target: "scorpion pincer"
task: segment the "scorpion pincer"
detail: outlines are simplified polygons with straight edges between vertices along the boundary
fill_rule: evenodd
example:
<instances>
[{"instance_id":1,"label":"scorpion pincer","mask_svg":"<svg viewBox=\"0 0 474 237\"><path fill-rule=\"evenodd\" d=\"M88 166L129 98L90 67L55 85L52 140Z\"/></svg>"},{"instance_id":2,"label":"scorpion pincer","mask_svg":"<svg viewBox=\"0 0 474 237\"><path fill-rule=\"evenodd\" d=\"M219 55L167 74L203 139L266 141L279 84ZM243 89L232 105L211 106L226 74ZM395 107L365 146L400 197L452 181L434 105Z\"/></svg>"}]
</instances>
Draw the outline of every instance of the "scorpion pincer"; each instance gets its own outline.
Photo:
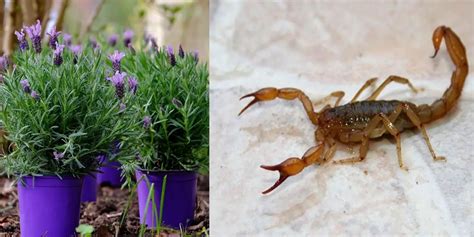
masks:
<instances>
[{"instance_id":1,"label":"scorpion pincer","mask_svg":"<svg viewBox=\"0 0 474 237\"><path fill-rule=\"evenodd\" d=\"M449 27L440 26L435 29L432 39L435 51L432 59L436 56L443 38L445 42L449 55L455 66L451 79L451 83L440 99L436 100L430 105L426 104L418 105L405 101L391 100L376 100L379 95L388 84L394 82L407 85L413 92L418 92L408 79L397 76L390 76L365 100L357 101L361 93L375 82L376 78L368 80L358 91L349 103L344 105L338 105L345 93L341 91L332 92L329 96L338 98L334 105L326 105L319 112L315 112L311 101L301 90L294 88L285 88L279 89L271 87L261 89L253 93L246 95L241 98L254 97L252 101L241 110L240 114L257 102L273 100L277 98L288 100L299 99L312 123L318 126L315 132L316 145L308 149L301 158L293 157L288 159L277 165L269 166L262 164L261 168L272 171L279 171L280 177L273 186L262 193L269 193L280 185L289 177L298 174L306 167L313 164L322 164L331 160L336 150L336 141L346 144L360 144L359 153L357 157L334 161L334 163L351 163L363 161L367 154L370 140L386 135L393 136L396 141L397 156L400 168L407 170L402 161L400 133L406 130L416 128L420 130L432 156L433 160L445 160L445 157L437 156L431 144L424 125L440 118L447 114L455 105L462 92L463 86L468 73L468 65L465 48L458 36Z\"/></svg>"}]
</instances>

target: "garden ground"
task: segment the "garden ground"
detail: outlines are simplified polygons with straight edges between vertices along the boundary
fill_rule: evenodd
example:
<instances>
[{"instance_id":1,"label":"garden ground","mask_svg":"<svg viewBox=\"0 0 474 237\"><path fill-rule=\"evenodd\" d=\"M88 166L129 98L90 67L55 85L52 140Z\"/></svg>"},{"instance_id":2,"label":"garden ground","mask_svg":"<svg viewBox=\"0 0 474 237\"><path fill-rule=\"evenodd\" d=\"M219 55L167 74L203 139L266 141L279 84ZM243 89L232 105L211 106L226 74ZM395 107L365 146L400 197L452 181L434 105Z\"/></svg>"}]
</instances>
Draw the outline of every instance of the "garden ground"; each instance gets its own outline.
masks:
<instances>
[{"instance_id":1,"label":"garden ground","mask_svg":"<svg viewBox=\"0 0 474 237\"><path fill-rule=\"evenodd\" d=\"M136 197L134 198L126 220L120 228L120 218L129 198L130 191L126 189L113 188L105 186L100 188L96 202L84 203L81 206L81 224L85 224L92 225L95 229L93 236L136 236L140 229L138 207L138 203ZM19 220L17 207L18 201L17 190L15 185L12 186L12 182L4 177L0 177L0 237L13 236L19 236L20 230ZM198 201L197 208L195 212L195 219L188 227L185 232L173 230L166 230L159 236L178 236L182 233L192 236L197 236L204 235L203 228L209 233L209 186L208 177L199 176L198 183Z\"/></svg>"}]
</instances>

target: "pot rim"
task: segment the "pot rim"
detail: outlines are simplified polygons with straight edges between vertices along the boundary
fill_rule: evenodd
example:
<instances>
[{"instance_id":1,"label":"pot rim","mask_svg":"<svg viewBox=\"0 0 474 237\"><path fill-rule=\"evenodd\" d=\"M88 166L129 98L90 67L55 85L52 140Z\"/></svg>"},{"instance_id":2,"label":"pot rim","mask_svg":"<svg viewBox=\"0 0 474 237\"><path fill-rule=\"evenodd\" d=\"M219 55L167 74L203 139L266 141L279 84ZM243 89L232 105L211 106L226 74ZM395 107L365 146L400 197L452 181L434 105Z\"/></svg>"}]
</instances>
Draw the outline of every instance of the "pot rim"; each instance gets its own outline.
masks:
<instances>
[{"instance_id":1,"label":"pot rim","mask_svg":"<svg viewBox=\"0 0 474 237\"><path fill-rule=\"evenodd\" d=\"M150 170L139 168L135 170L138 171L144 174L148 174L152 173L152 174L169 173L179 173L183 174L187 173L191 174L192 173L198 173L197 171L179 170Z\"/></svg>"},{"instance_id":2,"label":"pot rim","mask_svg":"<svg viewBox=\"0 0 474 237\"><path fill-rule=\"evenodd\" d=\"M151 182L156 182L162 180L166 175L167 177L168 182L170 182L175 183L186 182L193 180L197 180L198 173L195 171L177 171L179 170L173 171L151 171L141 170L137 169L136 171L135 169L135 176L137 179L137 183L139 179L139 177L143 177L143 176Z\"/></svg>"},{"instance_id":3,"label":"pot rim","mask_svg":"<svg viewBox=\"0 0 474 237\"><path fill-rule=\"evenodd\" d=\"M37 179L35 178L42 179L62 179L60 180L69 179L81 179L81 178L89 175L90 174L86 174L79 177L74 176L69 174L67 175L63 175L59 176L55 174L43 174L45 175L39 174L41 175L31 175L17 176L19 180L20 179L25 179L23 178L32 179Z\"/></svg>"},{"instance_id":4,"label":"pot rim","mask_svg":"<svg viewBox=\"0 0 474 237\"><path fill-rule=\"evenodd\" d=\"M17 184L19 188L28 188L43 187L56 188L77 187L81 187L83 182L84 177L75 177L70 175L68 176L61 176L61 178L55 175L41 176L36 176L30 175L32 176L23 176L18 178Z\"/></svg>"}]
</instances>

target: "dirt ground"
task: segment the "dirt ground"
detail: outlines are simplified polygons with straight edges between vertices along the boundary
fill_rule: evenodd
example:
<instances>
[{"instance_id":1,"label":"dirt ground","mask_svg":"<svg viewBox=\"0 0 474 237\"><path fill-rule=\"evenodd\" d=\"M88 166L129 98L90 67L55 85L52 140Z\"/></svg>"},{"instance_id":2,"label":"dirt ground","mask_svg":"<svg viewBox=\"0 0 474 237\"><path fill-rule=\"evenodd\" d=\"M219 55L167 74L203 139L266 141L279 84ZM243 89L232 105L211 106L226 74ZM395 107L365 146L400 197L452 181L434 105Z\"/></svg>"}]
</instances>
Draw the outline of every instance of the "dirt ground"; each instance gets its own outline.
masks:
<instances>
[{"instance_id":1,"label":"dirt ground","mask_svg":"<svg viewBox=\"0 0 474 237\"><path fill-rule=\"evenodd\" d=\"M81 218L80 223L92 225L94 228L93 236L137 236L140 229L138 205L137 198L135 197L126 217L126 221L120 227L120 219L129 199L130 191L105 186L100 189L96 202L85 203L81 204ZM17 208L18 200L16 185L11 186L11 181L4 177L0 177L0 237L20 236L20 228ZM194 220L188 227L184 233L178 230L165 229L160 236L178 236L182 235L191 236L204 236L203 227L209 234L209 184L208 177L200 176L198 180L198 202Z\"/></svg>"}]
</instances>

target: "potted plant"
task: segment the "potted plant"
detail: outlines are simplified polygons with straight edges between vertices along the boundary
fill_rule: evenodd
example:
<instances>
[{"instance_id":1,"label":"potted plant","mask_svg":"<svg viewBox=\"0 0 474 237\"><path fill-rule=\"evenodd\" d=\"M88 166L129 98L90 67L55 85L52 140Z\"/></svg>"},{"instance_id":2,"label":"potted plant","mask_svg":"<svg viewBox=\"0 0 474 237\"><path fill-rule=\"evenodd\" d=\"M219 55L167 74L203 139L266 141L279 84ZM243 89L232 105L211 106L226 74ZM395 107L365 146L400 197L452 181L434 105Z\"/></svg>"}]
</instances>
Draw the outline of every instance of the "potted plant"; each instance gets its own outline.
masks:
<instances>
[{"instance_id":1,"label":"potted plant","mask_svg":"<svg viewBox=\"0 0 474 237\"><path fill-rule=\"evenodd\" d=\"M149 51L141 51L123 61L124 70L135 77L140 82L134 100L134 104L141 117L141 124L134 129L139 134L137 146L136 159L126 161L122 166L127 175L128 183L134 175L138 186L139 211L142 223L152 228L162 224L174 228L179 228L184 226L193 219L196 202L197 171L207 172L208 164L209 108L208 85L208 73L207 64L198 63L197 53L185 53L181 47L176 55L171 47L159 49L155 46Z\"/></svg>"},{"instance_id":2,"label":"potted plant","mask_svg":"<svg viewBox=\"0 0 474 237\"><path fill-rule=\"evenodd\" d=\"M100 185L108 185L114 187L118 187L122 186L123 182L121 175L121 171L120 167L121 165L118 161L114 161L113 156L120 151L120 144L117 140L115 143L111 145L111 153L112 157L103 157L103 165L100 169L100 171L97 175L97 183ZM107 45L103 42L98 43L98 42L93 43L93 45L101 45L104 49L104 51L108 51L113 50L113 52L108 55L109 63L113 71L121 71L120 62L125 55L126 54L118 50L123 50L129 48L133 48L131 44L133 40L134 32L128 29L123 32L123 45L121 44L117 45L119 37L116 33L112 34L107 38Z\"/></svg>"},{"instance_id":3,"label":"potted plant","mask_svg":"<svg viewBox=\"0 0 474 237\"><path fill-rule=\"evenodd\" d=\"M105 185L107 185L113 187L121 187L122 185L122 181L121 172L120 168L121 164L113 159L115 155L114 151L118 152L120 150L117 148L112 148L110 149L111 155L111 157L105 156L101 157L101 161L102 165L100 169L100 172L97 173L97 179L96 184L100 186ZM116 140L112 146L112 147L116 146L120 146L120 144Z\"/></svg>"},{"instance_id":4,"label":"potted plant","mask_svg":"<svg viewBox=\"0 0 474 237\"><path fill-rule=\"evenodd\" d=\"M0 160L0 164L10 176L16 177L18 184L20 225L22 236L73 236L79 221L81 190L84 176L94 174L100 165L96 157L108 153L110 144L117 139L125 141L132 125L121 118L132 112L122 108L121 104L128 103L124 98L117 98L117 90L107 79L105 60L99 52L87 47L80 51L65 47L58 40L59 33L54 30L48 32L49 38L48 46L41 44L41 25L39 21L34 26L27 27L16 33L19 41L19 50L13 54L14 67L2 72L3 82L0 86L0 117L2 125L7 134L7 138L13 145L12 151ZM25 30L31 43L27 41Z\"/></svg>"}]
</instances>

